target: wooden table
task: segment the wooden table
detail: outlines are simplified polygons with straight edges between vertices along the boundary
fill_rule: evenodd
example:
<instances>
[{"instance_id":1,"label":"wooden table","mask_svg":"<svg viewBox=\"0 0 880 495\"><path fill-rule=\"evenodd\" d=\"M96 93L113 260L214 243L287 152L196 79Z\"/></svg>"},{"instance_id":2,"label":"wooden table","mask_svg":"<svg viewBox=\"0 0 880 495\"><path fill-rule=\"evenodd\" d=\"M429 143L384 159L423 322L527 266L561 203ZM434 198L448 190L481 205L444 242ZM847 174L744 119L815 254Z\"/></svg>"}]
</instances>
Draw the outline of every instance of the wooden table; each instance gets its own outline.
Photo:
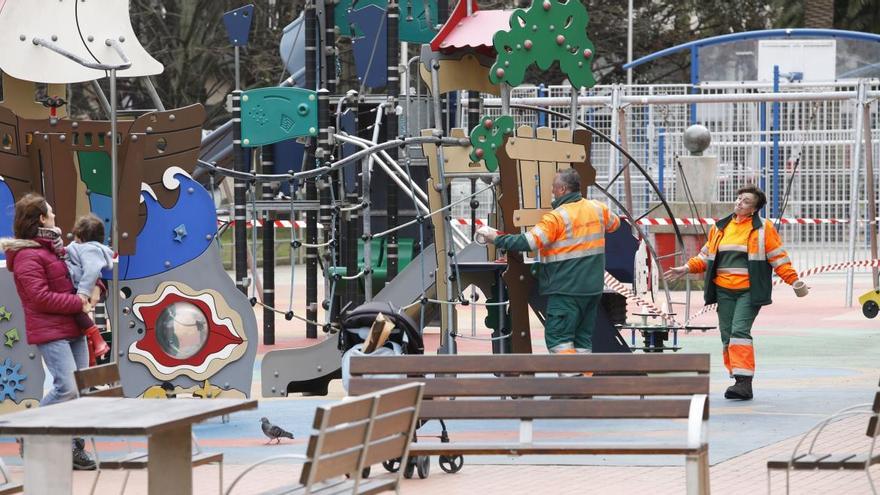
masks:
<instances>
[{"instance_id":1,"label":"wooden table","mask_svg":"<svg viewBox=\"0 0 880 495\"><path fill-rule=\"evenodd\" d=\"M148 494L192 494L191 438L191 425L212 417L257 407L257 400L235 399L177 399L163 400L124 398L80 398L75 400L0 416L0 435L25 437L24 459L25 475L24 486L27 494L72 494L72 436L147 436L149 460L148 475Z\"/></svg>"}]
</instances>

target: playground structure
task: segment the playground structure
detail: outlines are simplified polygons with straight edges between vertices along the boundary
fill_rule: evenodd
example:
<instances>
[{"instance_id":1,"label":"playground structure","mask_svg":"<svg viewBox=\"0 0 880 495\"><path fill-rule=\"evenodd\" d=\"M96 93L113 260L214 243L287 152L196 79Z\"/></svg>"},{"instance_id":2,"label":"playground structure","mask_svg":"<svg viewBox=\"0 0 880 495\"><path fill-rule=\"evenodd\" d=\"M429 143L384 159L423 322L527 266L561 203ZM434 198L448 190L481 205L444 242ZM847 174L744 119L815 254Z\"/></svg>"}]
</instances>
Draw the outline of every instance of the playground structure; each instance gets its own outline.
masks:
<instances>
[{"instance_id":1,"label":"playground structure","mask_svg":"<svg viewBox=\"0 0 880 495\"><path fill-rule=\"evenodd\" d=\"M441 347L424 352L456 353L458 310L466 306L486 305L493 353L531 353L529 310L543 314L528 259L509 252L502 263L494 249L471 242L478 207L488 207L487 223L510 233L533 225L551 205L550 184L557 169L572 167L581 174L584 195L608 201L631 225L608 238L607 286L595 351L630 351L613 325L626 323L626 299L635 300L667 329L687 329L690 306L674 307L668 288L655 277L671 258L690 255L700 228L681 229L677 217L715 217L669 186L681 167L664 176L664 159L651 160L672 141L698 119L697 104L759 105L766 125L768 102L775 125L760 135L761 182L771 176L772 216L784 216L784 173L781 146L802 148L788 155L801 157L817 114L832 110L816 110L780 144L779 106L787 102L856 101L866 117L858 119L856 159L873 148L871 100L878 94L875 80L812 93L776 81L776 87L792 93L683 94L694 86L667 86L642 96L633 88L596 86L590 66L595 50L588 37L588 14L579 3L542 0L525 9L487 11L466 0L449 9L445 2L307 2L303 14L286 27L280 55L289 77L280 87L240 89L238 56L258 12L250 5L228 12L224 19L236 59L231 121L202 139L202 105L165 110L150 81L163 67L142 49L132 29L125 1L101 10L99 1L43 0L0 5L1 44L15 55L0 61L4 93L0 106L1 236L11 236L11 204L27 190L42 192L59 213L57 222L67 233L78 215L92 210L105 220L120 263L110 278L113 297L108 303L115 354L126 396L162 397L169 391L207 397L249 395L259 334L264 345L274 346L276 318L303 324L313 346L268 351L262 361L262 395L272 398L298 392L325 394L328 381L339 376L341 318L364 303L384 303L423 327L438 324ZM31 407L42 394L42 369L36 348L24 343L23 317L9 272L0 271L0 329L8 339L0 354L6 368L1 408ZM305 252L307 293L292 295L286 305L274 299L275 219L293 220L304 214L305 239L290 237L291 250ZM108 121L78 121L66 117L64 84L110 78L110 96L102 99ZM140 77L156 108L129 120L116 116L115 78ZM218 195L230 202L225 214L235 231L235 282L221 268L216 205ZM344 89L337 84L335 37L351 36L361 86ZM546 70L555 60L571 83L545 96L540 88L520 87L528 65ZM722 155L718 173L728 179L704 204L730 199L737 171L727 169L730 159ZM668 125L656 139L635 132L634 114L652 133L664 105ZM256 272L257 220L262 224L264 270L261 281ZM63 22L46 27L35 14L41 11L64 11ZM462 208L471 208L470 233L454 226ZM35 83L46 83L49 108L34 101ZM854 221L849 223L851 244L877 238L873 231L857 239ZM293 312L293 297L305 297L306 314ZM647 231L656 217L665 221L668 232ZM711 131L725 143L737 140L718 126ZM259 333L252 306L263 307L263 329ZM454 184L469 183L471 192L454 197ZM860 199L853 194L851 218L859 217ZM479 287L486 300L468 295L470 286ZM321 276L326 294L317 294Z\"/></svg>"}]
</instances>

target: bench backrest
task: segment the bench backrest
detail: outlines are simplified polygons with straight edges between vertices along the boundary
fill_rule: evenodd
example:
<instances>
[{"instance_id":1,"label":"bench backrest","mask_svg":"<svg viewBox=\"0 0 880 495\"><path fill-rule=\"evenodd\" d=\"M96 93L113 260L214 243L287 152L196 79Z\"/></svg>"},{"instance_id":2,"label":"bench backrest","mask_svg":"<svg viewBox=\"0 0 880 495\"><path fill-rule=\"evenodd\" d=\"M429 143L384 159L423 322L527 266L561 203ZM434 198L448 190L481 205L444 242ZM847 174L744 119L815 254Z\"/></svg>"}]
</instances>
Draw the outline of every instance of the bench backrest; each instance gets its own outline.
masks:
<instances>
[{"instance_id":1,"label":"bench backrest","mask_svg":"<svg viewBox=\"0 0 880 495\"><path fill-rule=\"evenodd\" d=\"M82 369L74 371L76 383L81 397L123 397L124 395L120 380L119 368L116 362ZM109 384L109 388L105 388L96 390L91 390L92 387L104 386Z\"/></svg>"},{"instance_id":2,"label":"bench backrest","mask_svg":"<svg viewBox=\"0 0 880 495\"><path fill-rule=\"evenodd\" d=\"M380 462L396 458L406 459L418 416L424 385L413 383L375 391L367 395L333 405L317 407L313 427L316 431L310 437L306 453L308 459L302 470L300 482L308 486L348 473L355 480L354 494L361 478L360 474L364 468Z\"/></svg>"},{"instance_id":3,"label":"bench backrest","mask_svg":"<svg viewBox=\"0 0 880 495\"><path fill-rule=\"evenodd\" d=\"M424 397L434 399L460 397L466 400L432 400L423 402L419 415L421 419L477 419L652 418L689 418L692 396L709 392L709 354L642 354L510 355L469 355L357 357L351 359L349 393L353 395L368 393L385 387L417 382L425 383ZM558 377L557 373L578 373L591 372L597 376ZM544 396L563 398L550 401L532 399ZM610 398L583 400L593 396L614 396ZM708 408L704 402L703 418L708 419ZM651 400L621 400L626 398L639 399L649 395ZM497 399L512 397L509 401Z\"/></svg>"}]
</instances>

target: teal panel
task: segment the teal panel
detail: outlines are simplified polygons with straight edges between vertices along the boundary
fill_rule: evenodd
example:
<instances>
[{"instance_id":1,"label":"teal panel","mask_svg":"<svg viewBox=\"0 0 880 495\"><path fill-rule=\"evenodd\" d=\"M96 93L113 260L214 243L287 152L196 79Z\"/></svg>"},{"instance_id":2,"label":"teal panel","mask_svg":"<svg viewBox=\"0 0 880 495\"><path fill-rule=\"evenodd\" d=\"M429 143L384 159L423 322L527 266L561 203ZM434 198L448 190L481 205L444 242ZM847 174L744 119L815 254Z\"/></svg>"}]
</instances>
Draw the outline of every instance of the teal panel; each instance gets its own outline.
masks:
<instances>
[{"instance_id":1,"label":"teal panel","mask_svg":"<svg viewBox=\"0 0 880 495\"><path fill-rule=\"evenodd\" d=\"M299 88L274 87L256 89L243 92L241 100L241 144L245 147L255 147L304 136L315 136L317 132L317 97L315 91Z\"/></svg>"},{"instance_id":2,"label":"teal panel","mask_svg":"<svg viewBox=\"0 0 880 495\"><path fill-rule=\"evenodd\" d=\"M427 44L437 35L438 15L437 0L402 0L400 3L399 40L402 42L409 42ZM428 8L426 13L426 3Z\"/></svg>"},{"instance_id":3,"label":"teal panel","mask_svg":"<svg viewBox=\"0 0 880 495\"><path fill-rule=\"evenodd\" d=\"M437 35L438 15L437 0L402 0L399 4L400 8L399 25L399 41L427 44ZM349 12L370 5L375 5L386 11L387 7L387 0L360 0L353 6L354 0L340 0L334 11L334 21L340 36L347 37L360 37L364 34L354 26L348 16Z\"/></svg>"}]
</instances>

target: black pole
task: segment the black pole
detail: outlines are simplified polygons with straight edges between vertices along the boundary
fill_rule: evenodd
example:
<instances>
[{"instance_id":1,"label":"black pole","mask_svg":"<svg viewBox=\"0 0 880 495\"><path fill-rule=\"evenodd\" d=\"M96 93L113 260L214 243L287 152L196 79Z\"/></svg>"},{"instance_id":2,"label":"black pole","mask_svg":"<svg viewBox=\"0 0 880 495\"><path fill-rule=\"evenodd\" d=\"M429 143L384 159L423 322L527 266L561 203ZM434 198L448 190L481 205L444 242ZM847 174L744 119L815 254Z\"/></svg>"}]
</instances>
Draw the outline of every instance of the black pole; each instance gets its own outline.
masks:
<instances>
[{"instance_id":1,"label":"black pole","mask_svg":"<svg viewBox=\"0 0 880 495\"><path fill-rule=\"evenodd\" d=\"M398 97L400 91L399 70L400 47L398 38L399 20L399 5L397 0L389 0L387 12L387 81L388 105L386 109L386 138L390 140L399 137L398 118L396 110ZM388 236L386 245L387 273L387 282L391 281L398 273L398 235L396 231ZM389 182L387 186L387 225L390 227L398 224L398 194L396 185ZM398 150L395 146L387 151L392 160L397 161L398 157Z\"/></svg>"},{"instance_id":2,"label":"black pole","mask_svg":"<svg viewBox=\"0 0 880 495\"><path fill-rule=\"evenodd\" d=\"M305 84L307 89L316 89L319 70L317 57L318 35L318 23L314 0L307 0L304 13L305 31ZM317 321L317 280L318 252L316 248L308 247L306 251L306 318L310 321ZM317 211L310 207L306 214L306 243L314 245L318 243ZM309 137L303 170L314 169L317 148L315 139ZM318 195L315 178L310 178L305 181L306 195L306 200L310 202L317 201ZM311 322L306 324L306 338L317 338L317 326Z\"/></svg>"},{"instance_id":3,"label":"black pole","mask_svg":"<svg viewBox=\"0 0 880 495\"><path fill-rule=\"evenodd\" d=\"M275 283L274 279L275 267L275 230L274 223L276 216L275 211L267 208L263 213L262 239L263 243L263 299L264 303L263 316L263 344L268 345L275 345L275 313L273 309L275 305ZM262 173L274 173L274 145L270 145L262 147ZM272 201L274 196L271 182L264 182L262 186L262 197L264 201Z\"/></svg>"},{"instance_id":4,"label":"black pole","mask_svg":"<svg viewBox=\"0 0 880 495\"><path fill-rule=\"evenodd\" d=\"M350 277L358 272L358 262L357 251L358 239L361 239L361 224L359 220L361 215L361 209L355 209L349 213L346 223L346 232L344 245L345 255L345 264L347 273ZM359 306L363 300L360 296L358 289L360 281L352 280L346 282L345 301L352 303L351 308ZM361 175L356 173L356 184L347 184L353 187L346 190L346 204L351 205L358 204L358 193L361 189ZM348 103L354 122L353 127L355 134L358 134L359 127L358 116L358 104L356 99ZM369 194L363 196L363 201L369 201Z\"/></svg>"},{"instance_id":5,"label":"black pole","mask_svg":"<svg viewBox=\"0 0 880 495\"><path fill-rule=\"evenodd\" d=\"M247 263L246 259L247 241L246 216L246 192L248 184L246 180L234 179L234 243L235 265L235 284L241 292L246 294ZM248 172L247 150L241 146L241 98L242 92L239 88L232 92L233 148L234 169L239 172Z\"/></svg>"},{"instance_id":6,"label":"black pole","mask_svg":"<svg viewBox=\"0 0 880 495\"><path fill-rule=\"evenodd\" d=\"M479 124L479 120L481 116L481 106L480 93L476 91L468 91L467 94L468 101L467 112L467 128L469 131Z\"/></svg>"}]
</instances>

